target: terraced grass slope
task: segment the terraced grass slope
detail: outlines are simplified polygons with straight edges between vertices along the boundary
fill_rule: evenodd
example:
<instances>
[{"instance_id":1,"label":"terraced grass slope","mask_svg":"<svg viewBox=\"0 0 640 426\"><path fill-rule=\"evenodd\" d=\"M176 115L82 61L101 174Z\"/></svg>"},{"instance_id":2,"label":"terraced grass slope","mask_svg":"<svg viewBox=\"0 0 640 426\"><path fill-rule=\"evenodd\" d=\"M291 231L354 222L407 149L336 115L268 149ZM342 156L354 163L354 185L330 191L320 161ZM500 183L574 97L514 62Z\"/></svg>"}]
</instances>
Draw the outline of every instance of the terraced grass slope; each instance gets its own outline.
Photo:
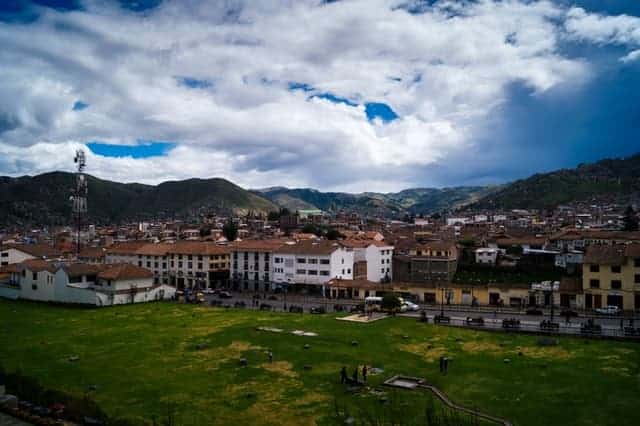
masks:
<instances>
[{"instance_id":1,"label":"terraced grass slope","mask_svg":"<svg viewBox=\"0 0 640 426\"><path fill-rule=\"evenodd\" d=\"M37 379L45 386L83 395L90 384L98 387L88 394L112 417L126 417L142 424L150 424L152 416L161 416L171 404L177 411L177 424L207 425L212 424L333 424L334 403L380 410L379 395L350 395L339 382L339 370L344 364L351 375L353 366L365 364L384 369L384 374L369 377L370 385L403 402L399 405L408 417L423 410L429 397L417 391L392 391L380 386L383 380L395 374L424 377L458 403L513 421L517 425L607 425L640 424L640 412L636 409L640 392L640 347L634 344L562 338L557 346L540 347L536 336L482 332L428 325L406 318L387 319L369 324L338 322L333 317L218 309L170 303L161 303L88 310L0 300L0 364L9 370L18 370ZM447 377L438 373L438 358L445 355L453 359ZM295 336L293 330L317 332L317 337ZM282 328L281 333L256 330L257 326ZM273 350L274 362L269 364L266 351ZM247 358L247 367L239 366L240 357Z\"/></svg>"}]
</instances>

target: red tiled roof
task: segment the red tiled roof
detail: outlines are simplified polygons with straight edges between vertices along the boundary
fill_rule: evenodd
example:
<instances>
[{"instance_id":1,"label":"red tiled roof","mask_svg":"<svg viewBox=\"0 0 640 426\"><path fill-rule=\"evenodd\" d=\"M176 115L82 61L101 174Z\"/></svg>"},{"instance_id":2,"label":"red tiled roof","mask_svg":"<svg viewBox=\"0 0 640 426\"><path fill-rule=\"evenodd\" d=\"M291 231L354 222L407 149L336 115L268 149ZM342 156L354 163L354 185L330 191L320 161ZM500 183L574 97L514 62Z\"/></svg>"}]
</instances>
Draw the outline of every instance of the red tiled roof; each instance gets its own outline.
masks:
<instances>
[{"instance_id":1,"label":"red tiled roof","mask_svg":"<svg viewBox=\"0 0 640 426\"><path fill-rule=\"evenodd\" d=\"M7 244L4 249L11 248L17 250L35 257L44 258L59 258L62 254L60 251L53 247L47 245L41 244Z\"/></svg>"},{"instance_id":2,"label":"red tiled roof","mask_svg":"<svg viewBox=\"0 0 640 426\"><path fill-rule=\"evenodd\" d=\"M152 278L154 273L146 269L135 265L124 263L122 264L118 264L106 265L98 274L98 278L101 279L118 281L123 280L141 279Z\"/></svg>"}]
</instances>

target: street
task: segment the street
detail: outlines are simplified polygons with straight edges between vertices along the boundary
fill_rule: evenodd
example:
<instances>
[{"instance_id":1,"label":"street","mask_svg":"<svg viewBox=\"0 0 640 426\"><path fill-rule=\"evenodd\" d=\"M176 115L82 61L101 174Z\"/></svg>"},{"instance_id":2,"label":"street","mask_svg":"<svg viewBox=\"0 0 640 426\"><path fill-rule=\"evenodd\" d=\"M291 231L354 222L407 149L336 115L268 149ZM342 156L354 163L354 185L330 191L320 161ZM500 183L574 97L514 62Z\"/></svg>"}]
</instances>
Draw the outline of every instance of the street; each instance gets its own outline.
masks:
<instances>
[{"instance_id":1,"label":"street","mask_svg":"<svg viewBox=\"0 0 640 426\"><path fill-rule=\"evenodd\" d=\"M475 327L489 329L502 329L502 320L514 318L520 321L519 331L541 332L540 321L551 319L550 309L545 309L543 315L527 315L526 310L520 310L508 307L498 308L443 305L430 305L420 304L421 309L425 311L429 322L433 322L434 317L442 313L450 318L452 326L467 326L466 318L474 318L483 317L484 325ZM362 303L362 299L332 299L296 294L273 294L234 292L231 298L222 298L214 294L205 294L206 304L216 303L220 305L233 307L237 302L243 302L246 309L260 309L260 305L269 305L271 310L280 312L287 311L292 306L302 307L304 313L309 313L312 308L323 307L328 313L337 312L335 306L342 306L346 312ZM581 335L581 324L586 322L590 319L602 327L602 336L619 337L625 337L620 317L609 317L590 313L578 312L579 316L571 318L568 323L565 317L560 316L561 310L556 307L553 322L558 324L558 328L553 333ZM419 311L398 314L403 316L419 318L421 314ZM623 326L627 328L630 324L630 317L624 317ZM640 327L640 321L634 318L634 327Z\"/></svg>"}]
</instances>

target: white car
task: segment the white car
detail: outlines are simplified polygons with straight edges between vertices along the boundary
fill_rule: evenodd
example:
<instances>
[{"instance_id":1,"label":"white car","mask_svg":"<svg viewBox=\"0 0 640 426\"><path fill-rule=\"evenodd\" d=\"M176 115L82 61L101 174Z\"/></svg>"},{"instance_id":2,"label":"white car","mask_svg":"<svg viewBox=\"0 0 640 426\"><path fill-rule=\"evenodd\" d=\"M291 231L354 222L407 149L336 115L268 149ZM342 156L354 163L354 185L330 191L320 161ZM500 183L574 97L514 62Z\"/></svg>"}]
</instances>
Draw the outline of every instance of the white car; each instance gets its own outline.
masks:
<instances>
[{"instance_id":1,"label":"white car","mask_svg":"<svg viewBox=\"0 0 640 426\"><path fill-rule=\"evenodd\" d=\"M409 301L404 301L401 306L401 311L405 312L406 311L416 311L420 310L420 309L419 305Z\"/></svg>"},{"instance_id":2,"label":"white car","mask_svg":"<svg viewBox=\"0 0 640 426\"><path fill-rule=\"evenodd\" d=\"M620 307L616 306L606 306L604 307L595 309L596 313L606 315L617 315L621 313Z\"/></svg>"}]
</instances>

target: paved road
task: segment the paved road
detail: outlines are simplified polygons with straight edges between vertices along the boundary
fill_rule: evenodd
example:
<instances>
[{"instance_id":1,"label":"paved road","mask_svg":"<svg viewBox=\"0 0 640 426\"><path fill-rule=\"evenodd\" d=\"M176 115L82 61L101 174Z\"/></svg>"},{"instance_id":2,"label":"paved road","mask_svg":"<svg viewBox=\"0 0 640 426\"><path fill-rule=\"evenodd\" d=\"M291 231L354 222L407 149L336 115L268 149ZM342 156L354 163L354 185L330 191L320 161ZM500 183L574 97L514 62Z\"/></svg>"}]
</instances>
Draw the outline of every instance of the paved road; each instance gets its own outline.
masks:
<instances>
[{"instance_id":1,"label":"paved road","mask_svg":"<svg viewBox=\"0 0 640 426\"><path fill-rule=\"evenodd\" d=\"M506 318L517 318L520 322L522 330L539 331L539 323L544 319L550 319L550 310L544 310L544 315L527 315L525 311L511 308L503 308L456 306L422 305L421 308L425 310L431 323L434 316L440 314L443 308L445 315L452 318L452 325L465 325L467 317L482 317L485 321L485 328L502 328L502 320ZM208 304L213 300L218 300L224 305L232 306L237 302L244 302L247 309L259 309L259 305L263 303L270 305L274 311L285 311L292 305L303 307L304 312L308 313L314 307L324 307L327 312L335 312L334 305L343 306L346 311L362 302L361 300L343 299L325 299L318 297L288 294L285 299L284 294L259 294L260 299L254 299L255 293L233 293L231 299L221 299L216 295L205 295ZM578 318L572 318L568 324L564 317L559 317L560 310L556 309L554 319L560 326L558 332L566 334L580 334L580 324L590 319L602 326L603 334L614 336L622 336L621 317L609 317L580 312ZM419 317L419 312L410 312L402 315L414 317ZM640 316L633 321L636 328L640 327ZM625 318L622 323L625 327L629 325L629 318Z\"/></svg>"}]
</instances>

